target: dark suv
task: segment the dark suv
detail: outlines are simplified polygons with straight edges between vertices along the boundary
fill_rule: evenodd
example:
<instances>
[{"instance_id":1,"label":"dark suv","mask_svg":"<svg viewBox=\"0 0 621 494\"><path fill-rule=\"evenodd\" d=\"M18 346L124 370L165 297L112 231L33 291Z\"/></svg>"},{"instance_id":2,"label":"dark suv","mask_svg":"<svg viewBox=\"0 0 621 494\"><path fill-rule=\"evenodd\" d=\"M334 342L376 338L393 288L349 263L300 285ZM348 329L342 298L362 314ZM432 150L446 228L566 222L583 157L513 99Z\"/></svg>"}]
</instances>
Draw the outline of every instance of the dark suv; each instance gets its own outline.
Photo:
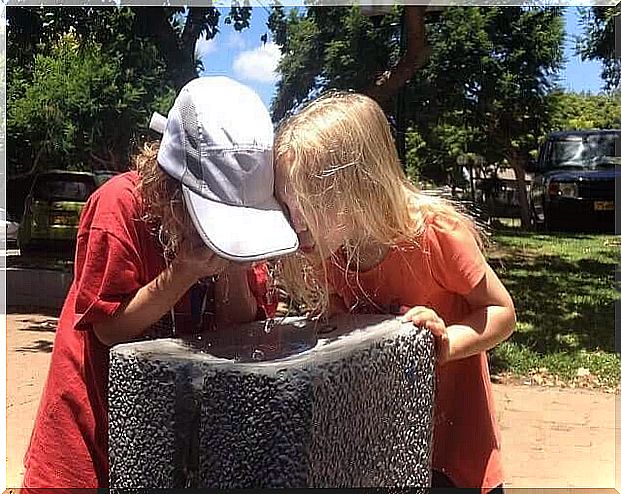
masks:
<instances>
[{"instance_id":1,"label":"dark suv","mask_svg":"<svg viewBox=\"0 0 621 494\"><path fill-rule=\"evenodd\" d=\"M549 135L541 148L538 160L526 169L534 174L529 194L531 221L535 227L543 227L547 230L558 230L573 229L614 231L615 197L615 179L621 175L621 130L595 130L556 132Z\"/></svg>"}]
</instances>

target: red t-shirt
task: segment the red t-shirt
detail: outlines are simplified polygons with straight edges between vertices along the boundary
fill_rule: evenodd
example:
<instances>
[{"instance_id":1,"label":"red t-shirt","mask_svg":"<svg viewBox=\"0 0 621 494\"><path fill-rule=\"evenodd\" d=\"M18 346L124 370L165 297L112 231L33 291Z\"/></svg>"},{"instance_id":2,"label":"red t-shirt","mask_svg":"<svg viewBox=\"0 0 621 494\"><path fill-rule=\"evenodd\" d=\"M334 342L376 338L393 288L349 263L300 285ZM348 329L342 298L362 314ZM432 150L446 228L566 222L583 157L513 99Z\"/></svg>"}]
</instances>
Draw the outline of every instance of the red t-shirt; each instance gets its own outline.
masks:
<instances>
[{"instance_id":1,"label":"red t-shirt","mask_svg":"<svg viewBox=\"0 0 621 494\"><path fill-rule=\"evenodd\" d=\"M158 275L165 267L158 240L144 221L141 199L137 187L139 178L136 172L128 172L111 179L91 196L82 213L77 239L74 279L62 310L56 334L50 367L25 460L26 471L23 483L24 487L43 488L85 488L108 487L108 427L107 402L109 349L99 341L92 330L94 323L114 314L121 304ZM276 305L268 303L267 270L265 265L258 265L248 272L249 284L263 313L272 315ZM177 305L177 312L185 311L189 304L186 296ZM177 323L177 330L181 334L190 330Z\"/></svg>"},{"instance_id":2,"label":"red t-shirt","mask_svg":"<svg viewBox=\"0 0 621 494\"><path fill-rule=\"evenodd\" d=\"M334 263L329 270L329 282L348 308L357 311L386 310L390 307L409 306L426 306L434 309L447 325L460 322L470 310L465 297L483 278L486 270L486 262L474 238L465 225L455 220L435 216L428 220L426 230L418 241L392 247L383 262L370 270L356 274L346 272ZM500 453L499 432L496 420L487 360L484 352L471 357L447 363L438 369L433 447L433 468L444 473L460 488L481 488L485 492L503 483Z\"/></svg>"}]
</instances>

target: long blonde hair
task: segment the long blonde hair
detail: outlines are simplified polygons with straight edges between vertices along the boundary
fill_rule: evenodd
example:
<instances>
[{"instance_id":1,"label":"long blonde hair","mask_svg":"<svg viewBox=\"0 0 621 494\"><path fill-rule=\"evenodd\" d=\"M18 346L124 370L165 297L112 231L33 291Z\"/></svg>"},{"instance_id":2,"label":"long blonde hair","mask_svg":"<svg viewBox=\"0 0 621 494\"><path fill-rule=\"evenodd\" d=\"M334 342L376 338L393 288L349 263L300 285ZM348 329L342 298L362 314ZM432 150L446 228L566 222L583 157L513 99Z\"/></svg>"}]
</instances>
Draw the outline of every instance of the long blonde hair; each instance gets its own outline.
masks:
<instances>
[{"instance_id":1,"label":"long blonde hair","mask_svg":"<svg viewBox=\"0 0 621 494\"><path fill-rule=\"evenodd\" d=\"M472 220L446 200L423 194L408 181L403 171L391 133L389 124L380 106L372 99L361 94L346 92L333 92L314 101L297 114L287 119L278 129L275 140L275 165L298 203L300 212L313 237L318 254L317 258L295 255L281 261L279 271L284 285L289 293L312 310L325 311L329 304L327 289L327 264L330 254L322 240L326 232L318 231L318 219L335 213L327 209L335 206L346 215L353 231L357 232L357 242L346 245L349 255L355 259L360 244L370 242L388 247L406 241L416 242L425 230L427 218L434 213L462 221L468 226L479 243L481 239Z\"/></svg>"},{"instance_id":2,"label":"long blonde hair","mask_svg":"<svg viewBox=\"0 0 621 494\"><path fill-rule=\"evenodd\" d=\"M142 198L144 215L141 219L147 222L158 236L163 248L164 256L168 259L172 259L177 253L182 242L186 239L196 235L191 219L183 203L180 182L176 180L163 171L157 162L157 155L159 148L159 142L150 142L143 145L139 153L134 156L132 165L140 177L139 190Z\"/></svg>"}]
</instances>

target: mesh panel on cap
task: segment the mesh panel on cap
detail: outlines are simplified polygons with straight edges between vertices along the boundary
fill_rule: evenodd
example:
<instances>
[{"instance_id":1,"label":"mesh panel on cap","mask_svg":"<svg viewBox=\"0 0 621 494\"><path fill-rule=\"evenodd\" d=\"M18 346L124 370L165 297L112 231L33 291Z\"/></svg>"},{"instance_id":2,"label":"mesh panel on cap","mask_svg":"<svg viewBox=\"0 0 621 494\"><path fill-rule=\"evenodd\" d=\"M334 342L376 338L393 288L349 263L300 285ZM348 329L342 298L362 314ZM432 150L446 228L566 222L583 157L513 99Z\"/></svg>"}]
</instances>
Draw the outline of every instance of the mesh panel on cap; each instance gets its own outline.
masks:
<instances>
[{"instance_id":1,"label":"mesh panel on cap","mask_svg":"<svg viewBox=\"0 0 621 494\"><path fill-rule=\"evenodd\" d=\"M177 99L177 105L181 120L183 131L182 137L185 151L185 158L188 170L193 175L199 180L203 181L203 175L200 160L200 135L196 108L188 90L182 92Z\"/></svg>"}]
</instances>

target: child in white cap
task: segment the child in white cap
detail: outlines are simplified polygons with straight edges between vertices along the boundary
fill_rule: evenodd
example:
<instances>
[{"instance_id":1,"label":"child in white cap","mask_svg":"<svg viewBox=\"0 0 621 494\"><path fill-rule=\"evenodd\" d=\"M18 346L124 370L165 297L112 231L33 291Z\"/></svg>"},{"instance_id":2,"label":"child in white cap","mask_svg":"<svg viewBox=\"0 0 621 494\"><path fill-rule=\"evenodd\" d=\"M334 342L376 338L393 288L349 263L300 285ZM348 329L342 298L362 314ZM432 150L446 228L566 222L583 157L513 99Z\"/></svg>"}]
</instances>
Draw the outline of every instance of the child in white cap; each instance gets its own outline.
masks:
<instances>
[{"instance_id":1,"label":"child in white cap","mask_svg":"<svg viewBox=\"0 0 621 494\"><path fill-rule=\"evenodd\" d=\"M26 458L25 488L108 488L108 423L107 400L108 356L110 346L151 335L169 335L201 331L217 324L223 327L272 315L276 307L268 298L268 275L263 260L297 250L297 238L274 198L272 154L273 127L268 113L258 96L248 88L226 77L195 78L181 90L168 116L161 143L147 145L135 159L135 169L111 179L91 196L82 214L77 239L74 280L61 313L49 372Z\"/></svg>"}]
</instances>

